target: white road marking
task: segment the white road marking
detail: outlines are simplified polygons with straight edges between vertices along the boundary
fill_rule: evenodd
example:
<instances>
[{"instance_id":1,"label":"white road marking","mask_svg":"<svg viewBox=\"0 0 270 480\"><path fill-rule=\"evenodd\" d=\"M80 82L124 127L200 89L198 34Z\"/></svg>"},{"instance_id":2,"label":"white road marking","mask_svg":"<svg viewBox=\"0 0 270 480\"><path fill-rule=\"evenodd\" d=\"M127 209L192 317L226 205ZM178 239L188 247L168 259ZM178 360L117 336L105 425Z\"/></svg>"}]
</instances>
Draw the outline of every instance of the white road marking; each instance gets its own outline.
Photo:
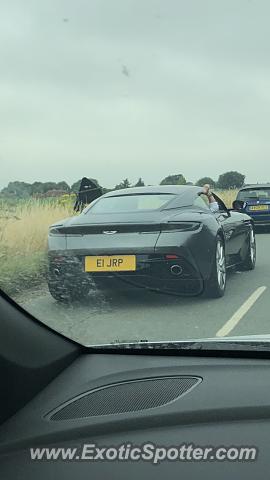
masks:
<instances>
[{"instance_id":1,"label":"white road marking","mask_svg":"<svg viewBox=\"0 0 270 480\"><path fill-rule=\"evenodd\" d=\"M235 313L223 326L216 334L216 337L223 337L229 334L241 320L252 307L260 297L265 291L267 288L266 286L262 286L252 293L251 295L244 303Z\"/></svg>"}]
</instances>

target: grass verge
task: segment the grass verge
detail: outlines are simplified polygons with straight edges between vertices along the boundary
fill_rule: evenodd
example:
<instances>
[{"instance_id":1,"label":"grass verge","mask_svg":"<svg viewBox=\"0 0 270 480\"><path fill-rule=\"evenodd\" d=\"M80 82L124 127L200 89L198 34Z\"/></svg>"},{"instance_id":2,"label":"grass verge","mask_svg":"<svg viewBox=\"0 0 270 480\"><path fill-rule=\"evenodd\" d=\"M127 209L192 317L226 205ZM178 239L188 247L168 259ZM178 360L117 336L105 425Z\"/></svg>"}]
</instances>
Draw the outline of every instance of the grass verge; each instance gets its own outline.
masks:
<instances>
[{"instance_id":1,"label":"grass verge","mask_svg":"<svg viewBox=\"0 0 270 480\"><path fill-rule=\"evenodd\" d=\"M35 252L35 253L21 257L11 255L5 258L0 258L1 263L0 272L0 288L6 293L11 296L20 293L25 290L40 286L46 278L47 268L47 257L45 252Z\"/></svg>"}]
</instances>

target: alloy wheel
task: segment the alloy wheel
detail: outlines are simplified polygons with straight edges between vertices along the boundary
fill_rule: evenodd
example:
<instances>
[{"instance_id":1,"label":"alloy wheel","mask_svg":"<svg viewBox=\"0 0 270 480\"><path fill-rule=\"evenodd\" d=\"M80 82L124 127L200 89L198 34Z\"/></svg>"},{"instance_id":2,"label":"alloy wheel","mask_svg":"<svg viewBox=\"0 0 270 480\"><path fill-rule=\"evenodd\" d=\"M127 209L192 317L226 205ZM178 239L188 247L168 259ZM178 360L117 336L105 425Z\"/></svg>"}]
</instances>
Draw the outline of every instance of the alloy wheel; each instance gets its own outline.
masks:
<instances>
[{"instance_id":1,"label":"alloy wheel","mask_svg":"<svg viewBox=\"0 0 270 480\"><path fill-rule=\"evenodd\" d=\"M225 290L226 280L226 268L225 251L223 243L219 240L217 244L216 257L217 277L218 283L221 290Z\"/></svg>"}]
</instances>

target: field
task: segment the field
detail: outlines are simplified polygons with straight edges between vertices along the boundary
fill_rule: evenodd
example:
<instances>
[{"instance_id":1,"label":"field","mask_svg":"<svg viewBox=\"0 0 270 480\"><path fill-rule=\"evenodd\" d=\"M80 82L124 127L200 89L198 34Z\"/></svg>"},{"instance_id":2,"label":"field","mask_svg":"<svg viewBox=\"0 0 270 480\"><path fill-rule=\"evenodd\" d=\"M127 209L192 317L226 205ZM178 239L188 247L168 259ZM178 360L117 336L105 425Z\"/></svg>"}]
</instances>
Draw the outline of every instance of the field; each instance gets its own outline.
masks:
<instances>
[{"instance_id":1,"label":"field","mask_svg":"<svg viewBox=\"0 0 270 480\"><path fill-rule=\"evenodd\" d=\"M57 221L70 216L73 214L72 206L74 198L67 197L59 200L45 200L47 201L36 200L22 201L12 206L2 201L0 205L0 288L10 295L18 292L23 289L38 286L45 279L47 264L46 260L47 240L48 226ZM229 208L231 206L236 194L235 190L229 191L217 192Z\"/></svg>"},{"instance_id":2,"label":"field","mask_svg":"<svg viewBox=\"0 0 270 480\"><path fill-rule=\"evenodd\" d=\"M9 207L5 207L2 202L0 213L0 288L9 294L15 293L28 286L30 287L40 284L41 279L45 277L46 273L46 262L47 234L49 225L56 221L72 215L72 210L71 203L61 203L54 201L48 202L44 202L36 200L21 202L17 206Z\"/></svg>"}]
</instances>

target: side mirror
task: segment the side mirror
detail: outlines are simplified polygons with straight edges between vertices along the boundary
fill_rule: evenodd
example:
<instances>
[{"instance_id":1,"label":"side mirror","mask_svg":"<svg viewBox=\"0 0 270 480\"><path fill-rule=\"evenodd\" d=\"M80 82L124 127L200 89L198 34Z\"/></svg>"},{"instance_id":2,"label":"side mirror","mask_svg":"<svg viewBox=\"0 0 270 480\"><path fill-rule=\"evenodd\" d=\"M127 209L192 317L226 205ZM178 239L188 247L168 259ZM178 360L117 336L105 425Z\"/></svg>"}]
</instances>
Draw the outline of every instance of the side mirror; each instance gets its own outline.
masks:
<instances>
[{"instance_id":1,"label":"side mirror","mask_svg":"<svg viewBox=\"0 0 270 480\"><path fill-rule=\"evenodd\" d=\"M244 202L239 200L235 200L232 205L234 210L239 210L243 209L244 205Z\"/></svg>"}]
</instances>

